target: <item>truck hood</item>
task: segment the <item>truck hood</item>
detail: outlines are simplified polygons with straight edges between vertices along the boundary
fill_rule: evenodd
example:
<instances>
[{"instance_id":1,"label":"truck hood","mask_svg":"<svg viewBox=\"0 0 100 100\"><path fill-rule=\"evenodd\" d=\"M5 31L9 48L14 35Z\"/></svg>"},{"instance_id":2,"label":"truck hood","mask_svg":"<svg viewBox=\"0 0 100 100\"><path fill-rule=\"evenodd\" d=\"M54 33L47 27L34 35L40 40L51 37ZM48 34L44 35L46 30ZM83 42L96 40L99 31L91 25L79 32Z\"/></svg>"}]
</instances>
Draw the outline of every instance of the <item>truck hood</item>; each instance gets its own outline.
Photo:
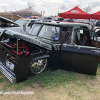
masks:
<instances>
[{"instance_id":1,"label":"truck hood","mask_svg":"<svg viewBox=\"0 0 100 100\"><path fill-rule=\"evenodd\" d=\"M25 30L24 32L23 27L9 27L5 28L2 28L6 30L11 30L15 32L22 33L20 34L25 34Z\"/></svg>"},{"instance_id":2,"label":"truck hood","mask_svg":"<svg viewBox=\"0 0 100 100\"><path fill-rule=\"evenodd\" d=\"M15 24L16 26L20 26L18 24L6 18L0 16L0 20L2 23L6 23Z\"/></svg>"},{"instance_id":3,"label":"truck hood","mask_svg":"<svg viewBox=\"0 0 100 100\"><path fill-rule=\"evenodd\" d=\"M25 34L20 34L19 32L11 31L13 30L9 30L5 31L5 34L7 34L13 37L14 38L18 38L29 42L44 48L50 50L52 50L52 45L45 42L37 39L35 36L33 37L30 36Z\"/></svg>"}]
</instances>

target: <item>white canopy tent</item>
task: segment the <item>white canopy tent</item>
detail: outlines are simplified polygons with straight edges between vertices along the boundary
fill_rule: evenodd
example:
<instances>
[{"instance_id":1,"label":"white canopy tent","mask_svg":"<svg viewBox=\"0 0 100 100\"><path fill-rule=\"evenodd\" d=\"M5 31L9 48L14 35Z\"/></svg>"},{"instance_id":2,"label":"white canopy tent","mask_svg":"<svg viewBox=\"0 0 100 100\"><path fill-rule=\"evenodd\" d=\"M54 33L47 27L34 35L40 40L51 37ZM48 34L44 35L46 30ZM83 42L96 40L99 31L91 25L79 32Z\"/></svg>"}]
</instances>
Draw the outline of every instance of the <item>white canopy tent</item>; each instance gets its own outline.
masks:
<instances>
[{"instance_id":1,"label":"white canopy tent","mask_svg":"<svg viewBox=\"0 0 100 100\"><path fill-rule=\"evenodd\" d=\"M27 8L25 9L13 12L14 16L16 14L23 16L42 16L42 14L37 12L37 11L32 10L32 9Z\"/></svg>"},{"instance_id":2,"label":"white canopy tent","mask_svg":"<svg viewBox=\"0 0 100 100\"><path fill-rule=\"evenodd\" d=\"M12 11L6 12L0 12L0 16L13 20L18 20L18 19L22 17L20 16L26 16L24 17L31 16L37 16L41 17L42 15L43 14L39 13L38 12L28 8L25 9L13 12Z\"/></svg>"},{"instance_id":3,"label":"white canopy tent","mask_svg":"<svg viewBox=\"0 0 100 100\"><path fill-rule=\"evenodd\" d=\"M8 11L10 12L0 12L0 16L4 17L11 20L15 20L14 21L19 19L23 17L20 16L16 14L14 16L12 11ZM13 16L12 17L12 15L13 15Z\"/></svg>"}]
</instances>

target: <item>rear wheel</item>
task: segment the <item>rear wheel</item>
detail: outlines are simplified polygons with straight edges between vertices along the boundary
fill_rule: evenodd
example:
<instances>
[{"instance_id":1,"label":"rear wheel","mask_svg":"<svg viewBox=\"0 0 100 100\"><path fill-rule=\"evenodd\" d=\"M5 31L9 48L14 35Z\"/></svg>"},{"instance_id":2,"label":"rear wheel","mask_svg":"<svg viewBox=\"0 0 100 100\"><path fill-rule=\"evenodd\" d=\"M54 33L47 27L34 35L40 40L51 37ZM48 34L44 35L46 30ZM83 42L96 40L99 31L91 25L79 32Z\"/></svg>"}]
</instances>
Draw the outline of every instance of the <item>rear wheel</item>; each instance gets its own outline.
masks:
<instances>
[{"instance_id":1,"label":"rear wheel","mask_svg":"<svg viewBox=\"0 0 100 100\"><path fill-rule=\"evenodd\" d=\"M46 69L47 65L47 58L42 58L44 59L39 59L33 62L30 67L29 70L29 74L31 75L38 74L42 72Z\"/></svg>"}]
</instances>

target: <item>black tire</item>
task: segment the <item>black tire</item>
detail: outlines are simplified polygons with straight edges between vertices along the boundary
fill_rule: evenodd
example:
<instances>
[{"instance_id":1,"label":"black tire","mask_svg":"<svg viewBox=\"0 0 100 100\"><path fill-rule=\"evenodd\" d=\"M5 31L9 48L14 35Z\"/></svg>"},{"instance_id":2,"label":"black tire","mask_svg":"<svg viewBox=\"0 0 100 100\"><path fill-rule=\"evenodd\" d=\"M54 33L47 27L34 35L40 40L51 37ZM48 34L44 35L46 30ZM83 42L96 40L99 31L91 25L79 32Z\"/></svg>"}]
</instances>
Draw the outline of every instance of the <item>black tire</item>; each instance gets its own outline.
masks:
<instances>
[{"instance_id":1,"label":"black tire","mask_svg":"<svg viewBox=\"0 0 100 100\"><path fill-rule=\"evenodd\" d=\"M42 73L46 68L47 66L47 58L44 58L40 59L33 61L31 65L29 67L29 75L33 76L34 75Z\"/></svg>"}]
</instances>

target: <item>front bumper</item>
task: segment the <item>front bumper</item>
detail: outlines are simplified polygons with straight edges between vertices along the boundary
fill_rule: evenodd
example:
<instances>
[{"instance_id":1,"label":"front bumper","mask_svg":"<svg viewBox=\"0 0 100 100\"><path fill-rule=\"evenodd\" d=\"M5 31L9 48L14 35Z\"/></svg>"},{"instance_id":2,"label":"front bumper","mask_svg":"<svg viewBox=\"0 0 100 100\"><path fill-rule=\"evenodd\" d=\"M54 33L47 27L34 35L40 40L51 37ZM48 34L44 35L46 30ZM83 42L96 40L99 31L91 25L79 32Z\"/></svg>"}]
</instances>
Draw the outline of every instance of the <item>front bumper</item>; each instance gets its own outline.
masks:
<instances>
[{"instance_id":1,"label":"front bumper","mask_svg":"<svg viewBox=\"0 0 100 100\"><path fill-rule=\"evenodd\" d=\"M1 71L4 75L5 76L9 79L9 81L13 83L16 79L16 75L11 71L8 69L0 62L0 73Z\"/></svg>"}]
</instances>

